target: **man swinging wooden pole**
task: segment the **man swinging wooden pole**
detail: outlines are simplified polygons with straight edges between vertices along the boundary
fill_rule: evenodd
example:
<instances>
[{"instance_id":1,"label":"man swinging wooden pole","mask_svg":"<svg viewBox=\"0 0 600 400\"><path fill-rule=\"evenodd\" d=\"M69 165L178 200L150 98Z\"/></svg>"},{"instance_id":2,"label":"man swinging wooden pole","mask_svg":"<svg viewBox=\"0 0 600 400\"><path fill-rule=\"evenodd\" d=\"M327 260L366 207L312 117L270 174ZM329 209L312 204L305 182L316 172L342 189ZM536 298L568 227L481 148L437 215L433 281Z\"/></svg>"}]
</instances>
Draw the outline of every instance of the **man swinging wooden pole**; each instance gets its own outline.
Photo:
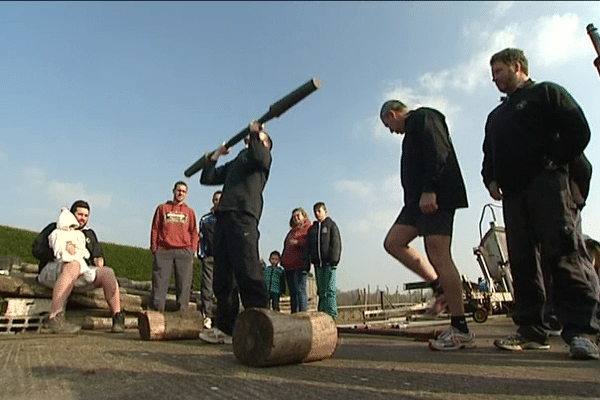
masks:
<instances>
[{"instance_id":1,"label":"man swinging wooden pole","mask_svg":"<svg viewBox=\"0 0 600 400\"><path fill-rule=\"evenodd\" d=\"M312 78L312 79L296 89L270 106L268 111L256 121L260 124L263 124L281 115L296 104L319 88L321 84L319 79ZM189 178L197 172L203 169L209 161L212 152L207 152L199 159L187 169L185 170L184 175ZM246 137L249 133L248 126L226 142L225 147L231 147Z\"/></svg>"}]
</instances>

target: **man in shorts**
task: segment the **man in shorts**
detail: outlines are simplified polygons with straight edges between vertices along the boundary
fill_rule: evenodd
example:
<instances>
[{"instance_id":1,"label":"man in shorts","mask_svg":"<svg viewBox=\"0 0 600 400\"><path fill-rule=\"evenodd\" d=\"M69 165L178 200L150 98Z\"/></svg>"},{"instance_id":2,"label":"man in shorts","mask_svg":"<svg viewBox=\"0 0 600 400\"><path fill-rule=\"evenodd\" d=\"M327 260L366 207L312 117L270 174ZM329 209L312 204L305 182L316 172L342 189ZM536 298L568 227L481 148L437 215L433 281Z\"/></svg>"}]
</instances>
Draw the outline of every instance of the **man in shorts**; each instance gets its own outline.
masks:
<instances>
[{"instance_id":1,"label":"man in shorts","mask_svg":"<svg viewBox=\"0 0 600 400\"><path fill-rule=\"evenodd\" d=\"M44 329L52 333L77 333L81 327L67 321L64 314L64 309L68 298L74 288L83 290L103 287L104 294L113 316L112 333L120 333L124 331L124 318L121 312L119 286L114 272L111 268L104 266L103 250L94 231L87 227L90 210L89 204L82 200L75 201L70 209L79 224L79 228L84 234L86 238L86 246L91 256L86 262L93 268L85 274L81 273L80 264L76 261L65 262L56 260L54 251L51 247L48 238L57 227L57 223L52 223L45 227L32 244L32 254L40 261L38 281L43 285L53 289L51 310L44 323Z\"/></svg>"},{"instance_id":2,"label":"man in shorts","mask_svg":"<svg viewBox=\"0 0 600 400\"><path fill-rule=\"evenodd\" d=\"M384 248L391 255L430 284L439 299L443 299L447 304L451 314L451 326L434 340L430 340L429 347L434 350L452 350L475 347L474 335L469 332L464 313L461 280L450 252L455 209L468 207L465 186L449 134L444 115L435 109L423 107L411 110L399 100L389 100L383 104L380 113L381 120L391 133L404 134L401 163L401 181L404 192L404 206L388 233L384 241ZM415 249L408 245L418 236L423 236L427 257L426 259Z\"/></svg>"}]
</instances>

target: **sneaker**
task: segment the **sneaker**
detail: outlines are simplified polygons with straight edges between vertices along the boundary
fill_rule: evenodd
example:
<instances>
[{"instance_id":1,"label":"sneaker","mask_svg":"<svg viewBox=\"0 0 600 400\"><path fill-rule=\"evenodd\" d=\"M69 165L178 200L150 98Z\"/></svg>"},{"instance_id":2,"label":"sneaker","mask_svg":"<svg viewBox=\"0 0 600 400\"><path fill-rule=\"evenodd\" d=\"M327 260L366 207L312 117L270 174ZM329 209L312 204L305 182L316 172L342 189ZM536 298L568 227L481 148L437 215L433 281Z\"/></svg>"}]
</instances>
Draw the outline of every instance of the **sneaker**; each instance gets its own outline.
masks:
<instances>
[{"instance_id":1,"label":"sneaker","mask_svg":"<svg viewBox=\"0 0 600 400\"><path fill-rule=\"evenodd\" d=\"M207 343L214 344L232 344L232 336L226 334L221 331L216 327L200 333L199 338Z\"/></svg>"},{"instance_id":2,"label":"sneaker","mask_svg":"<svg viewBox=\"0 0 600 400\"><path fill-rule=\"evenodd\" d=\"M112 321L112 327L111 332L114 333L123 333L125 330L124 322L124 317L120 311L113 316Z\"/></svg>"},{"instance_id":3,"label":"sneaker","mask_svg":"<svg viewBox=\"0 0 600 400\"><path fill-rule=\"evenodd\" d=\"M475 347L474 336L473 332L465 333L451 326L444 331L435 339L429 339L429 348L433 350L438 350L442 351L451 350L456 350L464 348L468 349Z\"/></svg>"},{"instance_id":4,"label":"sneaker","mask_svg":"<svg viewBox=\"0 0 600 400\"><path fill-rule=\"evenodd\" d=\"M570 345L570 350L569 355L571 359L580 360L584 360L599 359L600 357L598 346L586 337L582 336L576 336L571 339Z\"/></svg>"},{"instance_id":5,"label":"sneaker","mask_svg":"<svg viewBox=\"0 0 600 400\"><path fill-rule=\"evenodd\" d=\"M545 327L544 331L550 336L555 336L557 337L561 335L562 331L562 325L554 314L549 314L544 316L545 323Z\"/></svg>"},{"instance_id":6,"label":"sneaker","mask_svg":"<svg viewBox=\"0 0 600 400\"><path fill-rule=\"evenodd\" d=\"M45 331L56 334L75 334L80 331L81 327L67 321L63 312L62 312L51 318L45 318L43 322L42 329Z\"/></svg>"},{"instance_id":7,"label":"sneaker","mask_svg":"<svg viewBox=\"0 0 600 400\"><path fill-rule=\"evenodd\" d=\"M514 351L519 351L532 349L533 350L546 350L550 349L550 345L546 343L541 343L534 341L529 340L517 333L508 336L507 338L502 339L498 339L494 341L494 345L500 349Z\"/></svg>"},{"instance_id":8,"label":"sneaker","mask_svg":"<svg viewBox=\"0 0 600 400\"><path fill-rule=\"evenodd\" d=\"M428 307L423 315L423 316L428 317L438 317L442 313L443 313L446 307L447 302L444 293L436 293L435 297L432 303Z\"/></svg>"},{"instance_id":9,"label":"sneaker","mask_svg":"<svg viewBox=\"0 0 600 400\"><path fill-rule=\"evenodd\" d=\"M206 330L207 328L207 330L212 328L212 319L209 317L205 317L203 320L203 325Z\"/></svg>"}]
</instances>

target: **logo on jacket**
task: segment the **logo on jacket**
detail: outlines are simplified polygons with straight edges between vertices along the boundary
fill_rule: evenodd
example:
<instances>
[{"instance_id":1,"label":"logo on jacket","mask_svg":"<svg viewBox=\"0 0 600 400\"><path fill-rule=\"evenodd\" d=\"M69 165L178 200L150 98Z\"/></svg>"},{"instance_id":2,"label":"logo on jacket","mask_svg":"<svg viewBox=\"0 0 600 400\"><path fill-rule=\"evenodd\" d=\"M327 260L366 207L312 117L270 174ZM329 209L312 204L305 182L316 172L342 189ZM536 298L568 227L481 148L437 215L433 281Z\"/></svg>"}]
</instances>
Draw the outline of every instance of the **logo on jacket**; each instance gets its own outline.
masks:
<instances>
[{"instance_id":1,"label":"logo on jacket","mask_svg":"<svg viewBox=\"0 0 600 400\"><path fill-rule=\"evenodd\" d=\"M165 216L165 222L167 223L171 223L186 224L187 222L188 217L186 214L178 212L167 212Z\"/></svg>"},{"instance_id":2,"label":"logo on jacket","mask_svg":"<svg viewBox=\"0 0 600 400\"><path fill-rule=\"evenodd\" d=\"M322 233L325 234L329 233L328 232L328 229L325 225L322 229Z\"/></svg>"},{"instance_id":3,"label":"logo on jacket","mask_svg":"<svg viewBox=\"0 0 600 400\"><path fill-rule=\"evenodd\" d=\"M521 100L520 102L516 104L515 108L518 110L523 110L527 105L527 101L525 100Z\"/></svg>"}]
</instances>

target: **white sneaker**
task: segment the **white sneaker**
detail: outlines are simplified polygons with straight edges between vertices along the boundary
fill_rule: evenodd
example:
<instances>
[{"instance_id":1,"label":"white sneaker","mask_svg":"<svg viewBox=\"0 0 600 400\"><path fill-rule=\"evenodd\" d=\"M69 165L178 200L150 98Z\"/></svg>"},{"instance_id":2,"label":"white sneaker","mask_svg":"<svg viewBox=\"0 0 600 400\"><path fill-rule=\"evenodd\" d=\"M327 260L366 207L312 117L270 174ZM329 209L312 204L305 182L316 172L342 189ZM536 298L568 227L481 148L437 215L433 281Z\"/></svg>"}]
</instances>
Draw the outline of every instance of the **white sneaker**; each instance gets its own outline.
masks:
<instances>
[{"instance_id":1,"label":"white sneaker","mask_svg":"<svg viewBox=\"0 0 600 400\"><path fill-rule=\"evenodd\" d=\"M430 338L429 343L430 349L443 351L452 350L458 350L463 348L470 349L476 347L473 333L470 332L466 334L451 326L444 331L435 340Z\"/></svg>"},{"instance_id":2,"label":"white sneaker","mask_svg":"<svg viewBox=\"0 0 600 400\"><path fill-rule=\"evenodd\" d=\"M214 344L232 344L232 336L226 334L221 331L217 327L210 329L200 333L199 338L207 343Z\"/></svg>"},{"instance_id":3,"label":"white sneaker","mask_svg":"<svg viewBox=\"0 0 600 400\"><path fill-rule=\"evenodd\" d=\"M435 295L434 299L431 301L423 315L426 318L436 318L442 314L446 310L447 302L444 293L440 293Z\"/></svg>"},{"instance_id":4,"label":"white sneaker","mask_svg":"<svg viewBox=\"0 0 600 400\"><path fill-rule=\"evenodd\" d=\"M205 317L203 320L203 325L206 330L207 328L207 330L212 328L212 319L208 317Z\"/></svg>"}]
</instances>

